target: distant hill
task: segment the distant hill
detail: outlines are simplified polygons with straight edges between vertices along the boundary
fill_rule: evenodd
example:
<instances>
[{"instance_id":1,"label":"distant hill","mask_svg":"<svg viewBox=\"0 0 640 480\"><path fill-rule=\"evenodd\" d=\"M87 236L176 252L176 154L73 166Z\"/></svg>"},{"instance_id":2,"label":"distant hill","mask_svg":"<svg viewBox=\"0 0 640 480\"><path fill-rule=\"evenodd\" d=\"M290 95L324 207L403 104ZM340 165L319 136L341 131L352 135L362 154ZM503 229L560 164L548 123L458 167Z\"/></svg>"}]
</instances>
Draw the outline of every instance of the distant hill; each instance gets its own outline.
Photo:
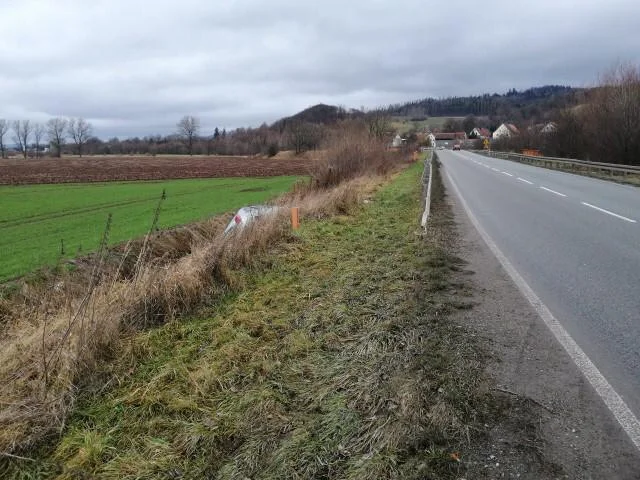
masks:
<instances>
[{"instance_id":1,"label":"distant hill","mask_svg":"<svg viewBox=\"0 0 640 480\"><path fill-rule=\"evenodd\" d=\"M489 117L498 122L508 120L514 121L543 118L545 114L553 110L575 107L583 102L588 90L568 86L548 85L519 91L514 88L503 94L496 93L473 96L438 98L427 98L389 106L385 109L390 115L424 120L428 117L464 117L470 115L478 117ZM289 117L282 118L272 124L272 128L279 131L284 131L288 125L298 122L329 125L334 124L340 120L365 115L360 110L347 110L341 107L323 104L318 104Z\"/></svg>"},{"instance_id":2,"label":"distant hill","mask_svg":"<svg viewBox=\"0 0 640 480\"><path fill-rule=\"evenodd\" d=\"M341 107L323 104L320 104L310 107L292 116L283 118L275 122L271 127L282 131L288 124L300 122L305 122L309 123L330 125L346 118L362 115L359 111L353 109L348 111Z\"/></svg>"},{"instance_id":3,"label":"distant hill","mask_svg":"<svg viewBox=\"0 0 640 480\"><path fill-rule=\"evenodd\" d=\"M397 116L418 117L432 116L441 117L445 116L462 117L469 115L482 116L499 116L509 118L521 118L525 119L536 117L550 110L575 106L581 102L584 96L584 89L579 89L567 86L549 85L548 86L536 87L521 91L513 89L504 94L486 94L474 96L440 98L428 98L390 106L390 113Z\"/></svg>"}]
</instances>

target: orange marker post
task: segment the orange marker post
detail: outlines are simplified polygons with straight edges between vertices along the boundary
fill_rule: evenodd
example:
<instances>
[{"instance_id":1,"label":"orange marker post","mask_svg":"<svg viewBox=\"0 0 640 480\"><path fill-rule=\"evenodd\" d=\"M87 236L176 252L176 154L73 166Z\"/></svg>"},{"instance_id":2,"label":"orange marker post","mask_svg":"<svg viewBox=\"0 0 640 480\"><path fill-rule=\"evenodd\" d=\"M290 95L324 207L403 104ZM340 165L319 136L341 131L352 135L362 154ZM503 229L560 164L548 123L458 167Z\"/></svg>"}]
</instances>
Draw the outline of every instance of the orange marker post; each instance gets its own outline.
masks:
<instances>
[{"instance_id":1,"label":"orange marker post","mask_svg":"<svg viewBox=\"0 0 640 480\"><path fill-rule=\"evenodd\" d=\"M291 210L291 222L293 230L297 230L299 227L299 208L297 207L292 207Z\"/></svg>"}]
</instances>

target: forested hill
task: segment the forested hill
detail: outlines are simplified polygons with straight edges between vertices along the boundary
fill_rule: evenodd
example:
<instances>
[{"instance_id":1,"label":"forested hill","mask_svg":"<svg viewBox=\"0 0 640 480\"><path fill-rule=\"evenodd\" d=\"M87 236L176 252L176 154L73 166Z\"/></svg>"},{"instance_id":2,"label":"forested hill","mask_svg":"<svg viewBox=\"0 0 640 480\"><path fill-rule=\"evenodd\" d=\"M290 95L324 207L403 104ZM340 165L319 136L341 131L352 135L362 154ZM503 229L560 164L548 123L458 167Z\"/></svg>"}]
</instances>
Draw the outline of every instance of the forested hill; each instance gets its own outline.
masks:
<instances>
[{"instance_id":1,"label":"forested hill","mask_svg":"<svg viewBox=\"0 0 640 480\"><path fill-rule=\"evenodd\" d=\"M545 112L554 109L570 107L579 104L584 94L584 90L566 86L548 85L549 86L536 87L521 91L513 89L504 94L485 94L476 96L437 98L427 98L391 106L390 110L393 115L413 117L430 116L465 116L469 115L484 116L498 116L527 118L536 117ZM518 111L518 115L512 115Z\"/></svg>"},{"instance_id":2,"label":"forested hill","mask_svg":"<svg viewBox=\"0 0 640 480\"><path fill-rule=\"evenodd\" d=\"M283 118L273 123L271 127L276 130L284 130L288 125L301 122L330 125L346 118L352 118L363 114L353 109L348 111L343 107L321 104L319 104L308 108L292 116Z\"/></svg>"}]
</instances>

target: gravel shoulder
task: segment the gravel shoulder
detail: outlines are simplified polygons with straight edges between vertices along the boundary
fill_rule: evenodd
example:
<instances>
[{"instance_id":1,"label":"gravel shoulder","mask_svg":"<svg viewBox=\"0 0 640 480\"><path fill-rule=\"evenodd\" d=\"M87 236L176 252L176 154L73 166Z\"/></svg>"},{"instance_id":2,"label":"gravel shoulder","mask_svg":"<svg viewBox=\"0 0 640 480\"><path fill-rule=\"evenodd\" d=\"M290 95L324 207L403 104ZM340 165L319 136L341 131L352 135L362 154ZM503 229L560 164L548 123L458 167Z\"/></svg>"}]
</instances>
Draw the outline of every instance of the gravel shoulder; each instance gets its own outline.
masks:
<instances>
[{"instance_id":1,"label":"gravel shoulder","mask_svg":"<svg viewBox=\"0 0 640 480\"><path fill-rule=\"evenodd\" d=\"M596 479L604 478L627 479L640 478L640 455L610 412L528 302L513 283L471 223L450 186L445 184L458 231L456 250L468 263L465 271L474 308L457 312L453 321L475 333L488 352L485 368L493 383L490 387L502 410L496 415L496 424L486 424L486 444L480 443L467 460L467 478Z\"/></svg>"}]
</instances>

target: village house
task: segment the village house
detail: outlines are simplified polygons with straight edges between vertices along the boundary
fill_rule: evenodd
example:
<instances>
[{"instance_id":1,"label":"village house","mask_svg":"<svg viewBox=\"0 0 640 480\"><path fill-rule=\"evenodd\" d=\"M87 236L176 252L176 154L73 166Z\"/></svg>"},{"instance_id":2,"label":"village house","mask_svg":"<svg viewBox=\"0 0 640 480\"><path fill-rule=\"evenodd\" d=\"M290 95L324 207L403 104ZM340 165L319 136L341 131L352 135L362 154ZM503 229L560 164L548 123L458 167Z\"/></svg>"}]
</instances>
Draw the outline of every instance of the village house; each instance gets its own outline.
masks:
<instances>
[{"instance_id":1,"label":"village house","mask_svg":"<svg viewBox=\"0 0 640 480\"><path fill-rule=\"evenodd\" d=\"M467 135L466 132L456 132L454 133L456 141L457 140L459 140L463 141L467 139Z\"/></svg>"},{"instance_id":2,"label":"village house","mask_svg":"<svg viewBox=\"0 0 640 480\"><path fill-rule=\"evenodd\" d=\"M541 128L540 133L544 134L548 134L555 133L557 130L557 124L554 122L548 122Z\"/></svg>"},{"instance_id":3,"label":"village house","mask_svg":"<svg viewBox=\"0 0 640 480\"><path fill-rule=\"evenodd\" d=\"M480 128L476 127L469 133L468 137L471 139L484 139L491 138L491 133L488 129L484 128Z\"/></svg>"},{"instance_id":4,"label":"village house","mask_svg":"<svg viewBox=\"0 0 640 480\"><path fill-rule=\"evenodd\" d=\"M403 146L406 142L406 139L402 138L398 133L394 138L392 142L392 148L399 148Z\"/></svg>"},{"instance_id":5,"label":"village house","mask_svg":"<svg viewBox=\"0 0 640 480\"><path fill-rule=\"evenodd\" d=\"M510 123L503 123L493 132L492 137L495 141L502 138L509 138L513 136L519 135L519 131L516 126Z\"/></svg>"},{"instance_id":6,"label":"village house","mask_svg":"<svg viewBox=\"0 0 640 480\"><path fill-rule=\"evenodd\" d=\"M554 133L557 131L557 124L554 122L549 122L547 123L541 123L528 127L527 130L530 134L542 135L546 135Z\"/></svg>"}]
</instances>

